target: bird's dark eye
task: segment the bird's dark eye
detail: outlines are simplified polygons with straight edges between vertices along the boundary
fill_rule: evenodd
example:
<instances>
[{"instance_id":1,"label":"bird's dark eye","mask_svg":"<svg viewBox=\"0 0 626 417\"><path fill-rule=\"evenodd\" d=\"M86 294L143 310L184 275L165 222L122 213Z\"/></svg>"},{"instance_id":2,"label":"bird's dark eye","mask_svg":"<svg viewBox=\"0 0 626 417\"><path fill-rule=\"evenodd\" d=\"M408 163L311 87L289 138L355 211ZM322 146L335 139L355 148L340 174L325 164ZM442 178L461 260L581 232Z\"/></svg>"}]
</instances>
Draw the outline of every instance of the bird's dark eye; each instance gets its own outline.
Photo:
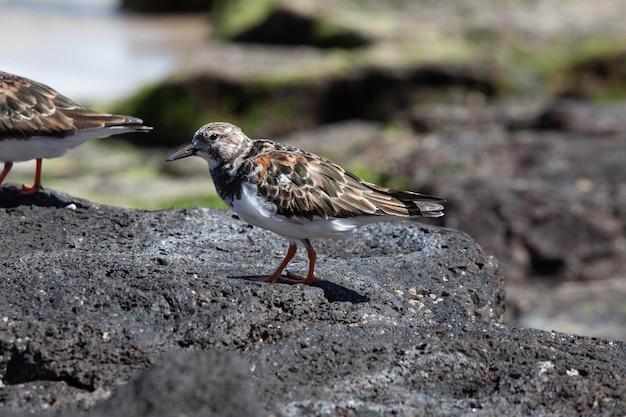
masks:
<instances>
[{"instance_id":1,"label":"bird's dark eye","mask_svg":"<svg viewBox=\"0 0 626 417\"><path fill-rule=\"evenodd\" d=\"M214 141L218 139L219 138L219 134L215 133L213 133L209 135L209 139L210 141Z\"/></svg>"}]
</instances>

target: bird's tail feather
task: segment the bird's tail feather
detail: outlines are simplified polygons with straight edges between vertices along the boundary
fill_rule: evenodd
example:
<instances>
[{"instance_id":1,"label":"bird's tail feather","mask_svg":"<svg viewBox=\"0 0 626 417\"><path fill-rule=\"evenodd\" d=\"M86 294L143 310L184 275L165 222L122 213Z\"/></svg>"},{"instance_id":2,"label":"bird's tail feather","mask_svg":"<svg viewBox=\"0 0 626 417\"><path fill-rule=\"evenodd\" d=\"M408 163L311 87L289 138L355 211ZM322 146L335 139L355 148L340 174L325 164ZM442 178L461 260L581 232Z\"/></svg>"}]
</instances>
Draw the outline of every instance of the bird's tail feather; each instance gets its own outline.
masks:
<instances>
[{"instance_id":1,"label":"bird's tail feather","mask_svg":"<svg viewBox=\"0 0 626 417\"><path fill-rule=\"evenodd\" d=\"M422 216L423 217L442 217L444 208L443 204L446 200L433 196L407 191L403 191L380 186L369 183L364 184L376 192L367 197L383 212L388 215L404 217Z\"/></svg>"}]
</instances>

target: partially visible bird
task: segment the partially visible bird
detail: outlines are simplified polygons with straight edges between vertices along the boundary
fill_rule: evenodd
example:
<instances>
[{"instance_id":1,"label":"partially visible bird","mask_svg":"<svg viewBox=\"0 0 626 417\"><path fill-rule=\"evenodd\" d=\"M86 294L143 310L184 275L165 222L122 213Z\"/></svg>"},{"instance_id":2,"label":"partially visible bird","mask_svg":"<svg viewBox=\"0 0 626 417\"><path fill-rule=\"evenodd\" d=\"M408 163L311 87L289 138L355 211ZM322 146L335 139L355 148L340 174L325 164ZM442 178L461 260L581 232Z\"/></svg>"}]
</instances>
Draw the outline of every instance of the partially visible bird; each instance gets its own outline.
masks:
<instances>
[{"instance_id":1,"label":"partially visible bird","mask_svg":"<svg viewBox=\"0 0 626 417\"><path fill-rule=\"evenodd\" d=\"M41 175L42 159L62 156L67 150L75 147L92 138L100 138L128 132L149 132L152 128L144 125L140 118L96 112L81 106L46 85L15 75L0 71L0 161L4 162L4 167L0 175L0 186L11 169L14 162L26 161L36 159L36 168L34 184L30 186L25 185L17 191L25 195L37 193L41 188Z\"/></svg>"},{"instance_id":2,"label":"partially visible bird","mask_svg":"<svg viewBox=\"0 0 626 417\"><path fill-rule=\"evenodd\" d=\"M244 221L271 231L288 239L290 243L287 254L274 273L262 281L312 284L319 280L314 273L316 254L310 242L310 238L342 238L354 231L357 227L376 222L400 220L416 217L442 217L444 199L412 192L396 190L369 183L327 159L300 149L264 139L251 140L236 126L223 122L214 122L203 126L194 133L192 143L170 156L167 162L195 155L206 160L214 183L221 198ZM297 251L297 241L301 241L308 253L309 267L307 277L302 277L287 272L287 278L280 276Z\"/></svg>"}]
</instances>

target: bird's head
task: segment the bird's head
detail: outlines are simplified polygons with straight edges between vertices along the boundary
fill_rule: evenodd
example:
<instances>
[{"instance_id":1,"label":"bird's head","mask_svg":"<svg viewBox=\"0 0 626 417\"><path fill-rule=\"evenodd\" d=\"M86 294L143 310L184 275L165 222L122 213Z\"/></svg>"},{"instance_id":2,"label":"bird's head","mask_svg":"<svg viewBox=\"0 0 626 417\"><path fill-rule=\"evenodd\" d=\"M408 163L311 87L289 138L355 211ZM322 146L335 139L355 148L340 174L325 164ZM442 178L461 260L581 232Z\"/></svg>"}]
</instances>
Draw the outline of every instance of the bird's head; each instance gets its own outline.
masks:
<instances>
[{"instance_id":1,"label":"bird's head","mask_svg":"<svg viewBox=\"0 0 626 417\"><path fill-rule=\"evenodd\" d=\"M166 161L171 161L195 155L200 157L208 161L210 167L224 164L232 161L250 149L252 142L237 126L224 122L213 122L203 126L196 131L190 144L178 151L168 157Z\"/></svg>"}]
</instances>

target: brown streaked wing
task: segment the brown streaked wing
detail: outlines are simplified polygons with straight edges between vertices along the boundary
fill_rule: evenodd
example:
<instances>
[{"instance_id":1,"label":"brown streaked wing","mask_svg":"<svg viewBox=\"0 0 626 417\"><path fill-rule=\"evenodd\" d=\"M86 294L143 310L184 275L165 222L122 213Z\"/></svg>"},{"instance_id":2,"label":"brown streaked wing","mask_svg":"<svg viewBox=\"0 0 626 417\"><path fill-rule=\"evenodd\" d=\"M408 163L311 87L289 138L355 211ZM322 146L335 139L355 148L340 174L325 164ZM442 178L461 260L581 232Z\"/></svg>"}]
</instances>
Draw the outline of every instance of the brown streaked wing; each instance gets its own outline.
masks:
<instances>
[{"instance_id":1,"label":"brown streaked wing","mask_svg":"<svg viewBox=\"0 0 626 417\"><path fill-rule=\"evenodd\" d=\"M59 111L60 108L76 106L72 101L58 93L49 87L28 79L5 73L0 73L0 138L24 138L36 136L64 137L74 132L73 120Z\"/></svg>"},{"instance_id":2,"label":"brown streaked wing","mask_svg":"<svg viewBox=\"0 0 626 417\"><path fill-rule=\"evenodd\" d=\"M258 186L259 193L278 207L278 213L289 218L294 216L312 219L315 215L322 218L335 217L342 218L366 215L384 215L411 216L406 204L392 196L380 192L365 183L359 178L330 161L297 149L279 146L275 149L247 159L240 168L240 172L253 172L258 171L258 175L250 175L248 180Z\"/></svg>"},{"instance_id":3,"label":"brown streaked wing","mask_svg":"<svg viewBox=\"0 0 626 417\"><path fill-rule=\"evenodd\" d=\"M44 84L0 71L0 140L8 138L19 139L40 136L62 138L75 133L77 130L102 128L108 126L136 124L139 129L142 121L133 117L107 114L95 112L83 107Z\"/></svg>"}]
</instances>

